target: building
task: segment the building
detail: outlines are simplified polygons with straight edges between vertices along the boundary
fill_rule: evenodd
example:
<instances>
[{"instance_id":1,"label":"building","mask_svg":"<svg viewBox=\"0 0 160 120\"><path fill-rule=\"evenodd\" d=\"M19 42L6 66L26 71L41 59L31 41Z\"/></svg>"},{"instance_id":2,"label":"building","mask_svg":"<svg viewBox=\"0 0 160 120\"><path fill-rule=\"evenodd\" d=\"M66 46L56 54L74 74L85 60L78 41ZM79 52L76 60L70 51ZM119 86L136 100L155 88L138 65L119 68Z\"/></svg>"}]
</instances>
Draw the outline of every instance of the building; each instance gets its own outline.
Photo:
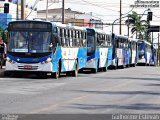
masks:
<instances>
[{"instance_id":1,"label":"building","mask_svg":"<svg viewBox=\"0 0 160 120\"><path fill-rule=\"evenodd\" d=\"M93 17L92 14L88 14L76 11L72 11L70 8L64 10L65 12L65 23L67 24L69 23L76 26L84 26L93 27L101 29L103 28L103 25L98 23L97 21L101 22L102 24L101 20ZM48 21L62 22L60 21L62 21L62 9L60 8L56 8L58 9L50 9L49 8L47 17ZM46 20L46 10L38 10L37 13L37 18L39 19Z\"/></svg>"},{"instance_id":2,"label":"building","mask_svg":"<svg viewBox=\"0 0 160 120\"><path fill-rule=\"evenodd\" d=\"M17 19L17 15L18 15L18 19L22 18L21 17L21 6L22 5L18 4L18 10L17 7L17 2L15 0L11 1L13 0L0 0L0 13L4 13L4 5L5 3L9 3L9 14L13 15L12 16L12 20L16 20ZM25 11L24 15L25 13L25 18L29 20L31 20L36 17L37 17L37 10L36 9L32 9L32 7L28 7L28 5L25 5Z\"/></svg>"}]
</instances>

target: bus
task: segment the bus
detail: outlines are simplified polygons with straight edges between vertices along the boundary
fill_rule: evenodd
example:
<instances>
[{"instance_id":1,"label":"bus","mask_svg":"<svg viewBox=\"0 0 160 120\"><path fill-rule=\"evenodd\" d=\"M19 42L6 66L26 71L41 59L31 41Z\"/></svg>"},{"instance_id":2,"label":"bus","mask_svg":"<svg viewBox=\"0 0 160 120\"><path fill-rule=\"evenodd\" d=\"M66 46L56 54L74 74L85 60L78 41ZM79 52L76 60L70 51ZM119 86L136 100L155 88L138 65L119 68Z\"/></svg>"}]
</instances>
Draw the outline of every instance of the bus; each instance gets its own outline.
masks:
<instances>
[{"instance_id":1,"label":"bus","mask_svg":"<svg viewBox=\"0 0 160 120\"><path fill-rule=\"evenodd\" d=\"M152 53L151 52L151 44L145 40L138 40L138 59L137 64L140 65L146 65L144 66L149 65L150 65L151 57Z\"/></svg>"},{"instance_id":2,"label":"bus","mask_svg":"<svg viewBox=\"0 0 160 120\"><path fill-rule=\"evenodd\" d=\"M150 65L155 66L156 64L157 58L156 55L157 57L156 51L156 47L153 45L151 45L151 54Z\"/></svg>"},{"instance_id":3,"label":"bus","mask_svg":"<svg viewBox=\"0 0 160 120\"><path fill-rule=\"evenodd\" d=\"M133 38L129 38L129 46L130 60L130 66L133 67L131 66L135 67L137 63L137 50L138 52L137 47L137 42L138 40Z\"/></svg>"},{"instance_id":4,"label":"bus","mask_svg":"<svg viewBox=\"0 0 160 120\"><path fill-rule=\"evenodd\" d=\"M7 55L6 53L7 58L6 65L5 74L8 74L19 71L36 73L40 76L47 77L48 74L57 79L59 77L61 72L64 72L73 76L77 76L78 74L78 70L86 66L87 58L86 35L86 29L84 28L73 26L69 26L64 24L52 22L36 21L31 21L25 20L23 21L13 21L9 23L8 28L8 32Z\"/></svg>"},{"instance_id":5,"label":"bus","mask_svg":"<svg viewBox=\"0 0 160 120\"><path fill-rule=\"evenodd\" d=\"M116 70L118 67L125 68L123 67L128 67L130 63L129 62L130 55L129 51L129 47L128 46L129 42L128 37L120 35L117 35L113 33L112 36L113 54L112 52L112 68L113 66Z\"/></svg>"},{"instance_id":6,"label":"bus","mask_svg":"<svg viewBox=\"0 0 160 120\"><path fill-rule=\"evenodd\" d=\"M86 69L90 69L93 73L97 73L99 69L100 70L107 71L108 66L112 63L112 51L111 38L111 34L105 32L101 30L99 30L92 28L87 28L87 64L85 68Z\"/></svg>"}]
</instances>

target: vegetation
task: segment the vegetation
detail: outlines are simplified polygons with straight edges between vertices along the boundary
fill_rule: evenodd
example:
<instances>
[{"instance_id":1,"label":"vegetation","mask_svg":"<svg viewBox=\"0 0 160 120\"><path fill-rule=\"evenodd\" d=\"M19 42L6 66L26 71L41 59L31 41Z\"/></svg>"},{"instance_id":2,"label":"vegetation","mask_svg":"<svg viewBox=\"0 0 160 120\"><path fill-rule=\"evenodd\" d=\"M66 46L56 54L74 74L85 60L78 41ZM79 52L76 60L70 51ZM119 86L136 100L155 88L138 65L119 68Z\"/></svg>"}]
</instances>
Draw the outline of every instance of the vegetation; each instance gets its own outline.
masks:
<instances>
[{"instance_id":1,"label":"vegetation","mask_svg":"<svg viewBox=\"0 0 160 120\"><path fill-rule=\"evenodd\" d=\"M132 34L136 34L136 37L139 39L144 39L148 40L148 35L146 30L147 30L149 24L148 23L146 20L142 20L142 16L138 15L134 10L131 15L130 13L128 16L128 18L125 22L125 24L129 25L131 28L131 32Z\"/></svg>"},{"instance_id":2,"label":"vegetation","mask_svg":"<svg viewBox=\"0 0 160 120\"><path fill-rule=\"evenodd\" d=\"M0 27L0 35L4 41L5 43L7 40L7 33L8 32L4 31L4 29Z\"/></svg>"}]
</instances>

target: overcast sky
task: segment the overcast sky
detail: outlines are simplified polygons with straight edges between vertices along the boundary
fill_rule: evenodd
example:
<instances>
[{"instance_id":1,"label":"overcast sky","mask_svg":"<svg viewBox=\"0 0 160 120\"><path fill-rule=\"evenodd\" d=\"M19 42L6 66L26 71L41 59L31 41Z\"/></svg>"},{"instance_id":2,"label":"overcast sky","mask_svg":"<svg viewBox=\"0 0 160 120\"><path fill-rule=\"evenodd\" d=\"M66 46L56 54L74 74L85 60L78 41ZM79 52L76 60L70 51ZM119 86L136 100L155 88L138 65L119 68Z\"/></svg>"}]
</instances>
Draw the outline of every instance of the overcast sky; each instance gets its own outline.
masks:
<instances>
[{"instance_id":1,"label":"overcast sky","mask_svg":"<svg viewBox=\"0 0 160 120\"><path fill-rule=\"evenodd\" d=\"M92 12L93 16L100 18L104 23L113 23L114 20L118 18L119 18L120 4L120 0L65 0L65 8L71 8L72 10L76 10L76 11L88 13ZM123 16L125 16L127 12L132 13L132 11L136 11L139 14L143 14L143 13L147 14L147 10L146 12L143 12L149 8L134 8L130 7L130 5L134 5L137 0L122 0L122 12ZM151 25L160 25L160 7L156 7L158 8L150 8L153 13L153 20L151 23ZM61 8L62 4L62 0L49 0L52 1L59 1L59 3L50 2L49 4L49 8ZM46 0L38 2L37 7L39 9L46 9ZM122 35L127 35L127 28L126 26L122 26ZM27 0L28 4L32 4L32 6L35 2L35 0ZM119 33L119 27L117 26L114 27L115 32ZM107 27L106 28L107 32L110 31L111 31L111 26ZM159 1L160 3L160 0L140 0L143 1ZM146 19L147 15L143 15L143 19ZM157 33L153 36L156 38ZM125 20L126 18L122 19Z\"/></svg>"}]
</instances>

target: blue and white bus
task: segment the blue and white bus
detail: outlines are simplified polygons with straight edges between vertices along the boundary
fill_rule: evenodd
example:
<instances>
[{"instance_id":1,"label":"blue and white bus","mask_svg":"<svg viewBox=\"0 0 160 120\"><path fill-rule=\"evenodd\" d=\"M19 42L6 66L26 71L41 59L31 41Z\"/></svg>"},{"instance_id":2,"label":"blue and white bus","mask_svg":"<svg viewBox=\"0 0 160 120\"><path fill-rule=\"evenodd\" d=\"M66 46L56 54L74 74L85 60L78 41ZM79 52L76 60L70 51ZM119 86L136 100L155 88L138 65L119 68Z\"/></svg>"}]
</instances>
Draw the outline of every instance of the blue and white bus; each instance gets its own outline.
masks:
<instances>
[{"instance_id":1,"label":"blue and white bus","mask_svg":"<svg viewBox=\"0 0 160 120\"><path fill-rule=\"evenodd\" d=\"M84 28L72 26L68 26L60 23L55 23L39 21L14 21L9 23L8 30L8 40L7 49L8 47L7 54L6 69L5 73L18 72L16 71L30 72L30 71L35 73L36 72L40 74L38 75L46 76L48 73L57 78L59 77L61 72L65 72L74 75L72 76L77 76L78 72L78 70L86 66L87 58L86 35L86 29Z\"/></svg>"},{"instance_id":2,"label":"blue and white bus","mask_svg":"<svg viewBox=\"0 0 160 120\"><path fill-rule=\"evenodd\" d=\"M115 69L119 67L124 68L125 66L129 66L129 61L130 55L129 57L129 52L128 43L129 45L128 37L120 35L117 35L113 33L112 36L113 53L112 56L112 65Z\"/></svg>"},{"instance_id":3,"label":"blue and white bus","mask_svg":"<svg viewBox=\"0 0 160 120\"><path fill-rule=\"evenodd\" d=\"M156 64L156 59L157 61L156 56L157 56L156 53L156 47L153 45L151 45L151 54L150 65L155 66Z\"/></svg>"},{"instance_id":4,"label":"blue and white bus","mask_svg":"<svg viewBox=\"0 0 160 120\"><path fill-rule=\"evenodd\" d=\"M131 66L135 67L137 63L137 51L138 51L137 47L137 43L138 39L133 38L129 38L129 50L130 56L129 54L130 58L130 66Z\"/></svg>"},{"instance_id":5,"label":"blue and white bus","mask_svg":"<svg viewBox=\"0 0 160 120\"><path fill-rule=\"evenodd\" d=\"M151 57L152 53L151 48L151 44L145 40L138 40L138 59L137 64L150 65Z\"/></svg>"},{"instance_id":6,"label":"blue and white bus","mask_svg":"<svg viewBox=\"0 0 160 120\"><path fill-rule=\"evenodd\" d=\"M112 51L111 38L111 34L107 34L107 33L101 30L99 30L92 28L87 28L87 64L85 68L86 69L91 69L93 73L97 73L98 69L100 70L100 69L104 71L107 71L107 67L112 63Z\"/></svg>"}]
</instances>

